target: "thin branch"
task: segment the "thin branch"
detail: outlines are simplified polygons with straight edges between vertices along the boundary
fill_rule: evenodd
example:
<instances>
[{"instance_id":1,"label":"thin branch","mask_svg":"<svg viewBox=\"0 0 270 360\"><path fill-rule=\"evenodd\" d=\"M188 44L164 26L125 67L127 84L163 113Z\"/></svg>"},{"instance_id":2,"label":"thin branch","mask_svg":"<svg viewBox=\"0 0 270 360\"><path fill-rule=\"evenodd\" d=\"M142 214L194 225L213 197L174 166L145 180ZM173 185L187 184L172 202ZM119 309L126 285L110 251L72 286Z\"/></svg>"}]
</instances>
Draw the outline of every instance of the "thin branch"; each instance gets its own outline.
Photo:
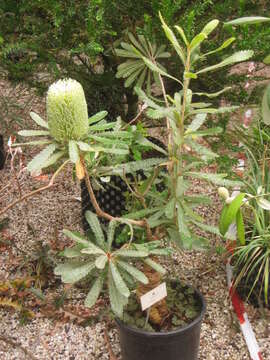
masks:
<instances>
[{"instance_id":1,"label":"thin branch","mask_svg":"<svg viewBox=\"0 0 270 360\"><path fill-rule=\"evenodd\" d=\"M113 351L110 341L107 328L105 328L104 331L104 337L107 344L108 349L109 353L110 360L117 360L117 359Z\"/></svg>"},{"instance_id":2,"label":"thin branch","mask_svg":"<svg viewBox=\"0 0 270 360\"><path fill-rule=\"evenodd\" d=\"M153 239L151 229L148 223L145 219L141 220L136 220L127 218L115 217L103 211L100 207L96 199L91 183L90 179L83 157L81 157L81 161L84 171L85 176L85 180L87 188L92 204L93 205L97 215L111 221L113 220L121 223L125 222L130 224L131 225L142 227L146 229L147 235L149 239Z\"/></svg>"},{"instance_id":3,"label":"thin branch","mask_svg":"<svg viewBox=\"0 0 270 360\"><path fill-rule=\"evenodd\" d=\"M61 165L53 175L48 185L42 187L24 195L7 206L2 210L0 212L0 216L2 215L10 209L12 208L19 203L42 192L49 189L54 185L54 181L55 179L59 174L65 166L70 160L67 160Z\"/></svg>"}]
</instances>

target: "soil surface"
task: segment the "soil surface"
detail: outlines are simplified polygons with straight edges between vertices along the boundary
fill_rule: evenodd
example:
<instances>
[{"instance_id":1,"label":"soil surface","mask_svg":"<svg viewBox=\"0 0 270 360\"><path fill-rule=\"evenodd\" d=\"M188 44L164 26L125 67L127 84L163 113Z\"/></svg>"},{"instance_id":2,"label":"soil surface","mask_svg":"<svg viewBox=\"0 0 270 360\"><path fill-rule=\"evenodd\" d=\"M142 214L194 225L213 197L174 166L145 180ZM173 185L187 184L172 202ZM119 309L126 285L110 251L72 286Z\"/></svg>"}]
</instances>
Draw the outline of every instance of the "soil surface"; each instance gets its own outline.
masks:
<instances>
[{"instance_id":1,"label":"soil surface","mask_svg":"<svg viewBox=\"0 0 270 360\"><path fill-rule=\"evenodd\" d=\"M4 306L0 306L0 360L11 360L35 359L42 360L90 360L121 359L116 328L109 320L98 321L100 312L107 308L107 299L100 300L93 310L84 309L83 303L86 293L84 288L64 286L50 272L53 265L50 256L52 252L56 252L71 243L62 233L62 228L68 228L82 231L81 220L80 186L72 180L72 170L69 168L57 178L53 188L14 207L1 217L9 221L5 230L1 230L0 259L0 302ZM236 317L233 311L228 293L224 260L217 250L223 244L220 238L212 236L209 240L211 246L209 251L201 252L194 251L182 253L175 251L171 257L165 260L163 265L168 269L168 276L178 279L199 289L207 300L207 311L202 326L199 360L249 360L249 354ZM24 194L48 183L50 174L33 178L23 170L16 181L9 156L5 169L0 172L0 210L19 197L20 191ZM270 359L270 311L257 309L247 304L247 311L260 347L263 359ZM213 200L213 205L199 209L202 215L210 225L217 224L221 207L215 189L198 181L193 184L193 193L206 194ZM45 109L44 98L40 99L30 91L24 89L23 98L33 105L20 110L20 118L24 123L16 124L16 128L35 128L28 114L31 109L42 115ZM25 164L34 156L38 149L24 148ZM38 297L29 291L34 285L42 287L43 296ZM2 96L11 89L11 85L5 81L0 83ZM10 281L13 279L22 279L23 285ZM4 128L4 135L12 135ZM14 166L18 170L17 160ZM112 352L116 355L113 359Z\"/></svg>"}]
</instances>

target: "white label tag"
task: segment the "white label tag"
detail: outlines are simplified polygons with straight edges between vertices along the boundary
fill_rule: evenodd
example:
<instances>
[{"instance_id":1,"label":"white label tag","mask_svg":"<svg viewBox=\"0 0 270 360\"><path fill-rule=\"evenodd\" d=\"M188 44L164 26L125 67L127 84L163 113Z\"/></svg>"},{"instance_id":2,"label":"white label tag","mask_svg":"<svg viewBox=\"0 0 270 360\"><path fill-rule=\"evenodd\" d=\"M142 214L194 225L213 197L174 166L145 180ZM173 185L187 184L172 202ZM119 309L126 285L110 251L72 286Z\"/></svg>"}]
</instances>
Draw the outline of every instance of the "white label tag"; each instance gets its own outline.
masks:
<instances>
[{"instance_id":1,"label":"white label tag","mask_svg":"<svg viewBox=\"0 0 270 360\"><path fill-rule=\"evenodd\" d=\"M166 283L165 282L160 285L142 296L140 299L141 303L141 306L143 311L150 307L156 303L160 301L167 296L167 294Z\"/></svg>"}]
</instances>

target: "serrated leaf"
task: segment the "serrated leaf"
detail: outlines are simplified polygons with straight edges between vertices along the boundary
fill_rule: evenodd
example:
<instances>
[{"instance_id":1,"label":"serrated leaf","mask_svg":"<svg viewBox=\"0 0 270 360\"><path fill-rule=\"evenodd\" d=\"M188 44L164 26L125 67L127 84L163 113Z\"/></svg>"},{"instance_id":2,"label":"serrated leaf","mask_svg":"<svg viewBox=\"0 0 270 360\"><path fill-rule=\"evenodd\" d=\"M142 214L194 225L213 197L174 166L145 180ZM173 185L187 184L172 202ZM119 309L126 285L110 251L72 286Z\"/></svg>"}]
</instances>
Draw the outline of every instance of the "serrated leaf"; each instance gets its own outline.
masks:
<instances>
[{"instance_id":1,"label":"serrated leaf","mask_svg":"<svg viewBox=\"0 0 270 360\"><path fill-rule=\"evenodd\" d=\"M145 251L131 250L122 249L120 250L116 250L118 251L114 252L114 256L126 257L135 258L143 258L148 256L149 254L149 253Z\"/></svg>"},{"instance_id":2,"label":"serrated leaf","mask_svg":"<svg viewBox=\"0 0 270 360\"><path fill-rule=\"evenodd\" d=\"M207 23L201 32L205 34L208 38L208 36L219 24L219 20L215 19Z\"/></svg>"},{"instance_id":3,"label":"serrated leaf","mask_svg":"<svg viewBox=\"0 0 270 360\"><path fill-rule=\"evenodd\" d=\"M117 289L115 285L114 281L112 277L111 271L109 271L109 279L108 283L109 291L109 295L111 307L113 312L121 319L123 315L123 308L127 303L127 298L122 295Z\"/></svg>"},{"instance_id":4,"label":"serrated leaf","mask_svg":"<svg viewBox=\"0 0 270 360\"><path fill-rule=\"evenodd\" d=\"M65 151L59 151L51 155L48 160L44 162L43 167L44 168L46 168L53 165L54 164L63 157L66 153Z\"/></svg>"},{"instance_id":5,"label":"serrated leaf","mask_svg":"<svg viewBox=\"0 0 270 360\"><path fill-rule=\"evenodd\" d=\"M65 248L63 252L62 251L61 255L68 258L74 258L82 256L81 249L82 251L82 246L74 245L76 246L74 246L70 248Z\"/></svg>"},{"instance_id":6,"label":"serrated leaf","mask_svg":"<svg viewBox=\"0 0 270 360\"><path fill-rule=\"evenodd\" d=\"M215 53L223 50L232 44L236 39L235 37L232 37L224 41L222 45L216 49L212 51L206 53L202 55L203 58L207 56L211 55Z\"/></svg>"},{"instance_id":7,"label":"serrated leaf","mask_svg":"<svg viewBox=\"0 0 270 360\"><path fill-rule=\"evenodd\" d=\"M95 265L97 268L102 270L102 268L103 270L105 266L108 261L108 259L107 255L102 255L98 257L95 261Z\"/></svg>"},{"instance_id":8,"label":"serrated leaf","mask_svg":"<svg viewBox=\"0 0 270 360\"><path fill-rule=\"evenodd\" d=\"M107 240L107 246L109 252L111 249L112 244L114 239L115 230L117 226L117 221L112 220L112 222L111 220L108 227Z\"/></svg>"},{"instance_id":9,"label":"serrated leaf","mask_svg":"<svg viewBox=\"0 0 270 360\"><path fill-rule=\"evenodd\" d=\"M89 125L94 123L98 122L103 119L108 115L108 112L106 111L101 111L99 112L94 115L90 117L88 121L89 121Z\"/></svg>"},{"instance_id":10,"label":"serrated leaf","mask_svg":"<svg viewBox=\"0 0 270 360\"><path fill-rule=\"evenodd\" d=\"M192 224L193 223L201 229L207 232L220 236L221 234L218 228L219 227L208 225L209 224L205 224L201 222L199 222L195 220L191 219Z\"/></svg>"},{"instance_id":11,"label":"serrated leaf","mask_svg":"<svg viewBox=\"0 0 270 360\"><path fill-rule=\"evenodd\" d=\"M130 296L130 292L121 275L115 264L111 261L110 262L110 268L113 280L115 285L117 289L123 296L127 298Z\"/></svg>"},{"instance_id":12,"label":"serrated leaf","mask_svg":"<svg viewBox=\"0 0 270 360\"><path fill-rule=\"evenodd\" d=\"M184 51L180 45L175 35L165 22L160 12L159 11L159 16L161 20L163 29L164 31L166 36L173 46L175 50L179 56L182 61L183 64L185 64L185 55Z\"/></svg>"},{"instance_id":13,"label":"serrated leaf","mask_svg":"<svg viewBox=\"0 0 270 360\"><path fill-rule=\"evenodd\" d=\"M96 302L98 298L103 287L104 280L104 276L99 276L95 281L86 298L84 303L86 307L87 307L91 308Z\"/></svg>"},{"instance_id":14,"label":"serrated leaf","mask_svg":"<svg viewBox=\"0 0 270 360\"><path fill-rule=\"evenodd\" d=\"M88 246L88 245L92 245L91 244L87 239L86 237L82 236L79 232L75 231L71 231L67 229L64 229L63 232L65 235L74 240L78 243Z\"/></svg>"},{"instance_id":15,"label":"serrated leaf","mask_svg":"<svg viewBox=\"0 0 270 360\"><path fill-rule=\"evenodd\" d=\"M186 46L190 45L189 44L188 40L187 39L183 29L182 28L182 27L176 25L175 27L178 32L182 38Z\"/></svg>"},{"instance_id":16,"label":"serrated leaf","mask_svg":"<svg viewBox=\"0 0 270 360\"><path fill-rule=\"evenodd\" d=\"M61 275L61 278L64 283L74 283L80 280L90 274L91 272L95 267L94 263L92 262L83 263L82 265L82 262L74 262L70 263L67 263L58 265L54 270L55 275Z\"/></svg>"},{"instance_id":17,"label":"serrated leaf","mask_svg":"<svg viewBox=\"0 0 270 360\"><path fill-rule=\"evenodd\" d=\"M29 146L44 145L50 144L53 142L50 140L37 140L35 141L31 141L23 143L16 143L12 144L12 147L16 147L21 146L19 147L26 146L31 145Z\"/></svg>"},{"instance_id":18,"label":"serrated leaf","mask_svg":"<svg viewBox=\"0 0 270 360\"><path fill-rule=\"evenodd\" d=\"M76 142L79 147L81 151L87 152L89 151L93 151L92 147L88 144L82 141L78 141Z\"/></svg>"},{"instance_id":19,"label":"serrated leaf","mask_svg":"<svg viewBox=\"0 0 270 360\"><path fill-rule=\"evenodd\" d=\"M189 46L190 48L191 53L193 51L200 46L200 45L207 37L207 36L204 32L200 33L193 38Z\"/></svg>"},{"instance_id":20,"label":"serrated leaf","mask_svg":"<svg viewBox=\"0 0 270 360\"><path fill-rule=\"evenodd\" d=\"M165 213L168 219L173 219L175 211L175 207L176 199L174 198L172 198L168 203L165 208Z\"/></svg>"},{"instance_id":21,"label":"serrated leaf","mask_svg":"<svg viewBox=\"0 0 270 360\"><path fill-rule=\"evenodd\" d=\"M195 74L199 74L215 70L226 66L231 65L236 63L245 61L251 58L254 54L255 53L251 50L246 50L244 51L239 51L227 58L221 62L215 65L210 66L196 72L198 73Z\"/></svg>"},{"instance_id":22,"label":"serrated leaf","mask_svg":"<svg viewBox=\"0 0 270 360\"><path fill-rule=\"evenodd\" d=\"M99 246L103 249L105 248L105 240L103 232L97 216L97 215L92 212L88 210L85 214L85 217L91 228L95 236L96 241Z\"/></svg>"},{"instance_id":23,"label":"serrated leaf","mask_svg":"<svg viewBox=\"0 0 270 360\"><path fill-rule=\"evenodd\" d=\"M28 171L32 172L41 170L44 166L44 165L56 149L57 148L56 144L50 144L37 155L28 163L27 167Z\"/></svg>"},{"instance_id":24,"label":"serrated leaf","mask_svg":"<svg viewBox=\"0 0 270 360\"><path fill-rule=\"evenodd\" d=\"M227 87L222 90L214 93L204 93L202 92L198 93L194 93L194 95L203 96L205 96L209 98L213 98L217 97L223 93L227 91L232 89L232 87Z\"/></svg>"},{"instance_id":25,"label":"serrated leaf","mask_svg":"<svg viewBox=\"0 0 270 360\"><path fill-rule=\"evenodd\" d=\"M47 129L49 128L48 125L48 123L42 119L39 115L34 112L30 112L30 116L36 124Z\"/></svg>"},{"instance_id":26,"label":"serrated leaf","mask_svg":"<svg viewBox=\"0 0 270 360\"><path fill-rule=\"evenodd\" d=\"M50 134L49 131L43 130L22 130L17 133L21 136L27 137L30 136L28 137L41 136L45 136Z\"/></svg>"},{"instance_id":27,"label":"serrated leaf","mask_svg":"<svg viewBox=\"0 0 270 360\"><path fill-rule=\"evenodd\" d=\"M153 260L149 258L145 260L144 259L144 263L155 270L156 271L163 275L165 275L167 271L166 270L166 269L159 264Z\"/></svg>"},{"instance_id":28,"label":"serrated leaf","mask_svg":"<svg viewBox=\"0 0 270 360\"><path fill-rule=\"evenodd\" d=\"M112 167L104 167L99 169L100 173L106 175L104 174L120 175L120 176L124 174L134 173L140 170L146 171L151 169L156 166L162 163L164 163L164 158L153 158L149 159L143 160L129 162L124 164L117 165Z\"/></svg>"},{"instance_id":29,"label":"serrated leaf","mask_svg":"<svg viewBox=\"0 0 270 360\"><path fill-rule=\"evenodd\" d=\"M149 282L148 278L144 275L144 273L137 269L133 266L128 264L125 262L118 260L117 262L118 266L119 266L127 272L138 281L144 284L148 284Z\"/></svg>"},{"instance_id":30,"label":"serrated leaf","mask_svg":"<svg viewBox=\"0 0 270 360\"><path fill-rule=\"evenodd\" d=\"M80 158L79 151L76 141L72 140L70 140L69 143L69 157L71 161L75 164L77 163L77 162Z\"/></svg>"},{"instance_id":31,"label":"serrated leaf","mask_svg":"<svg viewBox=\"0 0 270 360\"><path fill-rule=\"evenodd\" d=\"M189 171L185 173L185 175L190 176L194 178L201 179L212 183L216 185L223 186L234 187L243 185L242 184L242 182L238 181L234 181L225 179L225 176L226 178L227 174L216 174L197 172L189 172Z\"/></svg>"},{"instance_id":32,"label":"serrated leaf","mask_svg":"<svg viewBox=\"0 0 270 360\"><path fill-rule=\"evenodd\" d=\"M186 132L193 132L199 129L206 120L207 114L203 114L199 113L201 114L197 114L192 121L188 126Z\"/></svg>"},{"instance_id":33,"label":"serrated leaf","mask_svg":"<svg viewBox=\"0 0 270 360\"><path fill-rule=\"evenodd\" d=\"M170 78L178 82L179 83L181 83L178 79L170 75L155 64L152 61L145 57L143 57L143 60L145 63L149 68L151 70L154 72L156 72L163 76Z\"/></svg>"},{"instance_id":34,"label":"serrated leaf","mask_svg":"<svg viewBox=\"0 0 270 360\"><path fill-rule=\"evenodd\" d=\"M270 20L270 18L265 17L253 16L251 17L244 17L232 20L233 21L226 22L225 21L224 26L226 26L233 25L231 26L245 25L256 24L264 22L269 22Z\"/></svg>"}]
</instances>

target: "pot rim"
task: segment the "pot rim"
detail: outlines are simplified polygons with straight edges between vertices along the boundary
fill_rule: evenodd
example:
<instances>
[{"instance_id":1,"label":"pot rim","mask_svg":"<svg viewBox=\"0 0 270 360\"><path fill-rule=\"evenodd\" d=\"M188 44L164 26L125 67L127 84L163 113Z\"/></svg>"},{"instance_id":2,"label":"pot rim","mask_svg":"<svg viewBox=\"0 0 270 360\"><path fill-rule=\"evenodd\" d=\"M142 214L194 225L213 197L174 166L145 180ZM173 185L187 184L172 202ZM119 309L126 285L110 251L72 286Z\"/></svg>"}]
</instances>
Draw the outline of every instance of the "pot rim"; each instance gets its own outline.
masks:
<instances>
[{"instance_id":1,"label":"pot rim","mask_svg":"<svg viewBox=\"0 0 270 360\"><path fill-rule=\"evenodd\" d=\"M118 326L124 329L128 332L132 333L136 333L136 335L143 336L151 337L155 338L164 336L171 337L180 333L188 330L202 321L204 317L206 310L206 301L204 297L199 290L196 289L189 285L185 285L187 286L193 289L194 289L195 293L199 298L201 302L202 307L201 308L199 316L196 317L192 322L187 325L180 327L175 330L173 330L166 332L153 332L147 331L134 327L125 324L122 320L117 317L116 316L115 320ZM171 282L180 282L177 280L171 280Z\"/></svg>"}]
</instances>

